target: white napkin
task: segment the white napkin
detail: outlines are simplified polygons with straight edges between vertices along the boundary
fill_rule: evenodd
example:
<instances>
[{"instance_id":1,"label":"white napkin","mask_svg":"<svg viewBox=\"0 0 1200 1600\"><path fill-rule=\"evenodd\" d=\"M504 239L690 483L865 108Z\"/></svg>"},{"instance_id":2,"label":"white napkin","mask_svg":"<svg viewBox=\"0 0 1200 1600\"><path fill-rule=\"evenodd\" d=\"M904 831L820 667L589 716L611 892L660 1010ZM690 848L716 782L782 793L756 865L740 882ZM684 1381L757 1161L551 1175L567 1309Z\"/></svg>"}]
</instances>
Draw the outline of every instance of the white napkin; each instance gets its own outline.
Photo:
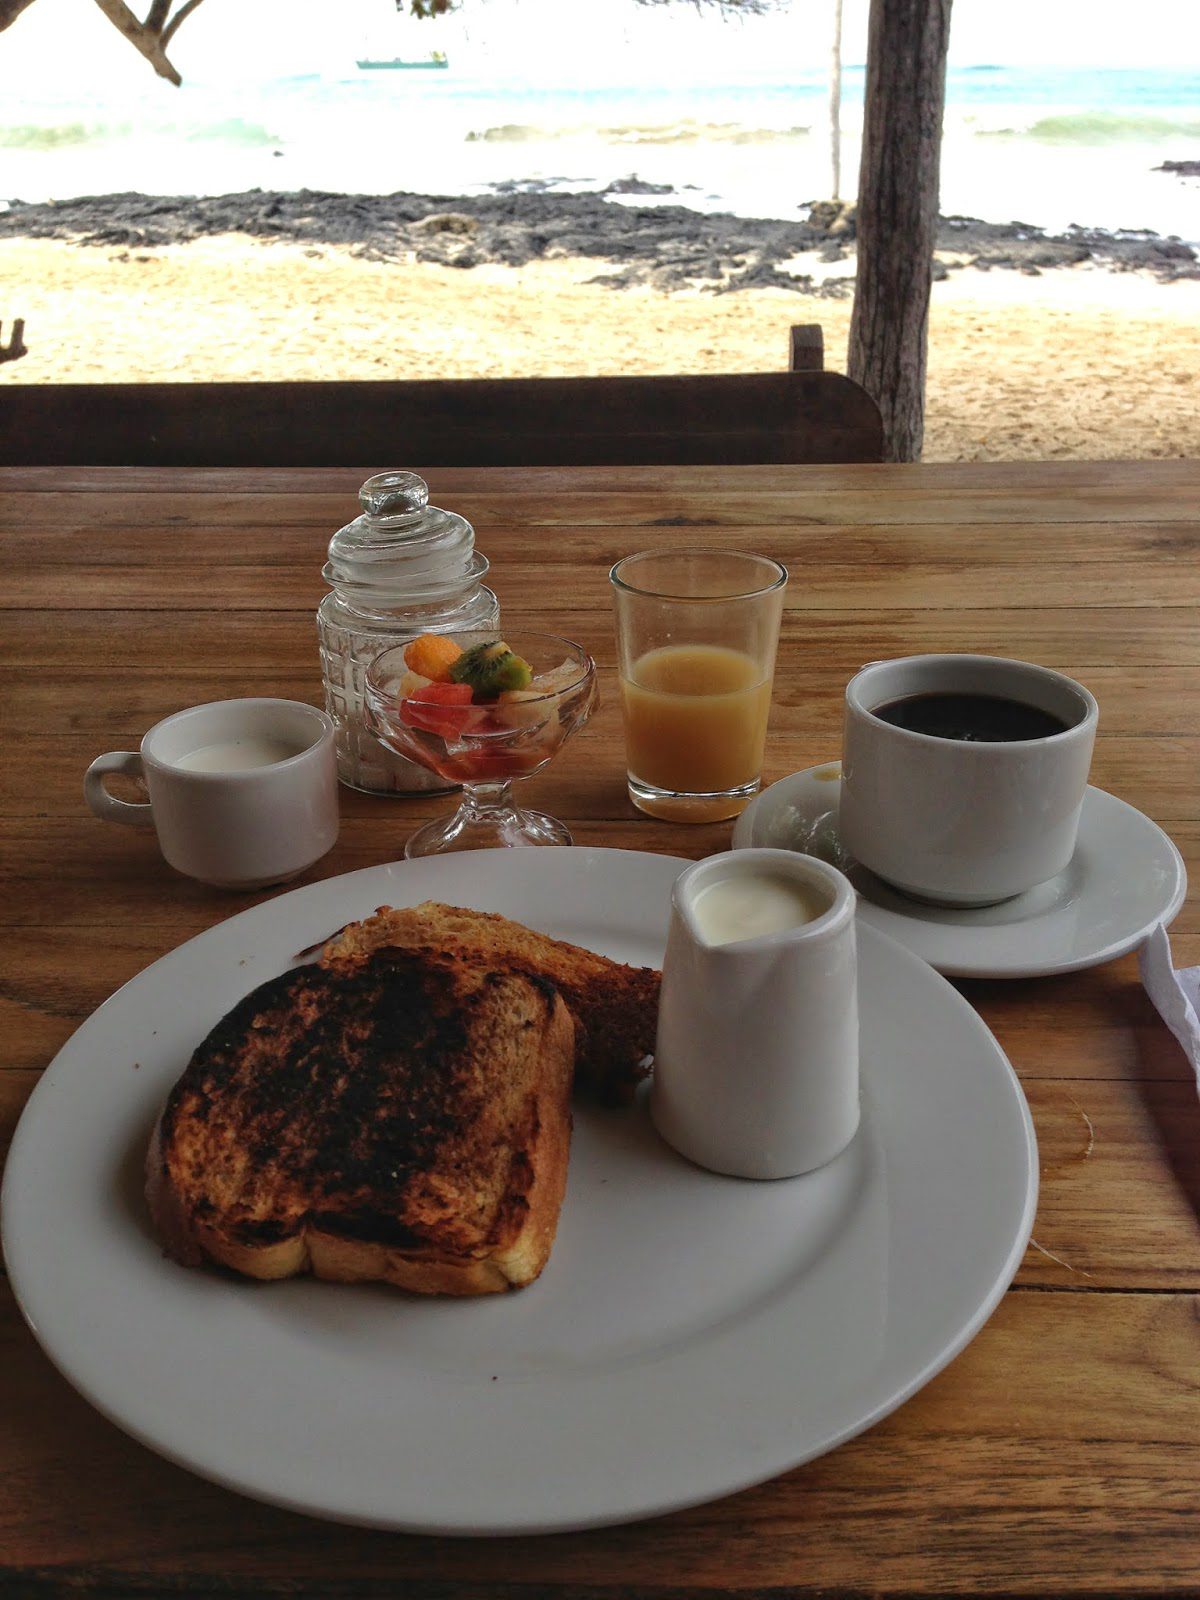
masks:
<instances>
[{"instance_id":1,"label":"white napkin","mask_svg":"<svg viewBox=\"0 0 1200 1600\"><path fill-rule=\"evenodd\" d=\"M1183 1048L1197 1075L1200 1088L1200 967L1173 969L1170 942L1165 928L1160 922L1139 949L1139 969L1143 986L1162 1017Z\"/></svg>"}]
</instances>

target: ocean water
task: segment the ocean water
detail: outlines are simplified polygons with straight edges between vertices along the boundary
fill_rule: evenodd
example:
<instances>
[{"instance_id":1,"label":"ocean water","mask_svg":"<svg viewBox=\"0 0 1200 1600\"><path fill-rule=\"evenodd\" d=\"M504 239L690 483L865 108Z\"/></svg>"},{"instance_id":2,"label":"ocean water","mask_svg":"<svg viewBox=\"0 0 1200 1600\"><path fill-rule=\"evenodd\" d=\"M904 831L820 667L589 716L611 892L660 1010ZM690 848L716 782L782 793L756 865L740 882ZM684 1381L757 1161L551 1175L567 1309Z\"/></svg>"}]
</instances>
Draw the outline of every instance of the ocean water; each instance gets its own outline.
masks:
<instances>
[{"instance_id":1,"label":"ocean water","mask_svg":"<svg viewBox=\"0 0 1200 1600\"><path fill-rule=\"evenodd\" d=\"M0 108L0 204L120 191L214 194L256 187L382 193L403 190L451 196L482 193L502 184L528 184L551 190L597 190L631 176L672 188L662 201L750 216L792 217L832 191L827 81L821 73L718 75L716 69L675 86L628 82L556 84L496 79L453 60L445 71L365 71L340 60L326 70L231 86L190 79L176 92L151 81L142 97L92 90L83 114L78 97L10 87ZM1056 231L1073 223L1111 229L1149 229L1200 243L1200 181L1153 170L1166 160L1200 159L1200 72L1195 69L1050 69L983 65L950 69L943 143L941 209L1000 222L1019 220ZM864 70L849 66L842 81L842 193L853 196L857 179Z\"/></svg>"}]
</instances>

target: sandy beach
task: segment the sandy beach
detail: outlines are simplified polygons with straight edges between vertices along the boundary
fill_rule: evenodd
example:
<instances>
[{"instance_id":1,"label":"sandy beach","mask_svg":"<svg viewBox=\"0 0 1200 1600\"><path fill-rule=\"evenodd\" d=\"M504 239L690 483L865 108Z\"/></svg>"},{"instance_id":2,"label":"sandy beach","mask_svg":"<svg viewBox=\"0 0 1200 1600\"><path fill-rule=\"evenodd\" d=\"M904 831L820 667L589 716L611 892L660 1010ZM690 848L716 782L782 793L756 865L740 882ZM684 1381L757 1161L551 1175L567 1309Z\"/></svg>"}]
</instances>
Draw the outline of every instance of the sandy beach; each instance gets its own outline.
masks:
<instances>
[{"instance_id":1,"label":"sandy beach","mask_svg":"<svg viewBox=\"0 0 1200 1600\"><path fill-rule=\"evenodd\" d=\"M226 235L146 248L81 245L58 239L0 238L0 323L23 316L28 356L0 367L0 383L194 379L302 379L779 370L786 362L790 324L819 321L825 331L828 366L844 370L851 301L769 286L716 295L701 288L609 287L595 281L607 268L594 259L572 258L458 267L413 259L365 260L344 245L273 243ZM1200 280L1162 281L1143 271L1115 271L1090 263L1041 271L963 269L934 284L925 459L1200 457ZM853 261L823 266L815 256L788 269L845 277Z\"/></svg>"}]
</instances>

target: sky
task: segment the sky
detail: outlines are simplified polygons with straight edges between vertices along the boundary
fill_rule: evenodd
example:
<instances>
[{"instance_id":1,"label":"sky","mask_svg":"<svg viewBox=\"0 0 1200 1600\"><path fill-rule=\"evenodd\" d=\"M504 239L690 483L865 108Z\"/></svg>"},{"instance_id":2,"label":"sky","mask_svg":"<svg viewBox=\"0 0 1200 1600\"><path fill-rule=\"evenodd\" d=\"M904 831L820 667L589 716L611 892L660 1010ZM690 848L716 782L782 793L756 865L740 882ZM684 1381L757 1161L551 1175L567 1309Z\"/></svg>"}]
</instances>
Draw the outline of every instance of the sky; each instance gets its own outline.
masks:
<instances>
[{"instance_id":1,"label":"sky","mask_svg":"<svg viewBox=\"0 0 1200 1600\"><path fill-rule=\"evenodd\" d=\"M832 0L787 0L765 16L738 18L686 4L640 7L631 0L462 0L457 15L424 24L397 15L392 0L207 0L182 26L169 53L186 80L219 83L313 71L375 47L407 54L442 48L482 70L535 79L546 72L581 80L615 74L678 80L751 71L765 59L791 63L796 71L824 71L829 57ZM1200 0L1004 0L953 0L951 64L989 64L1103 66L1200 65ZM10 82L54 70L57 88L86 84L101 72L105 87L143 91L154 79L151 70L89 0L37 0L0 39L0 61ZM844 61L863 61L869 0L844 0Z\"/></svg>"}]
</instances>

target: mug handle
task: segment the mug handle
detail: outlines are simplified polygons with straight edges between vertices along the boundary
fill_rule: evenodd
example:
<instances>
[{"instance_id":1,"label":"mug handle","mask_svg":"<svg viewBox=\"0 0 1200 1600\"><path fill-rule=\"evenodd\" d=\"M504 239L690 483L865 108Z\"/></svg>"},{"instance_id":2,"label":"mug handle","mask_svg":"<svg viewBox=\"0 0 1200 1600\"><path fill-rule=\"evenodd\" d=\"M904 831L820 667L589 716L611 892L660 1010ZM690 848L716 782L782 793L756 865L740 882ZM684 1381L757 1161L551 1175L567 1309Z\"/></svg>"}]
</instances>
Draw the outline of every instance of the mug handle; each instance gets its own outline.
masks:
<instances>
[{"instance_id":1,"label":"mug handle","mask_svg":"<svg viewBox=\"0 0 1200 1600\"><path fill-rule=\"evenodd\" d=\"M86 772L84 782L84 797L92 813L99 818L139 828L153 827L152 806L147 802L138 803L122 801L109 794L104 786L103 775L110 772L118 772L137 777L145 775L141 755L134 752L108 752L95 759Z\"/></svg>"}]
</instances>

